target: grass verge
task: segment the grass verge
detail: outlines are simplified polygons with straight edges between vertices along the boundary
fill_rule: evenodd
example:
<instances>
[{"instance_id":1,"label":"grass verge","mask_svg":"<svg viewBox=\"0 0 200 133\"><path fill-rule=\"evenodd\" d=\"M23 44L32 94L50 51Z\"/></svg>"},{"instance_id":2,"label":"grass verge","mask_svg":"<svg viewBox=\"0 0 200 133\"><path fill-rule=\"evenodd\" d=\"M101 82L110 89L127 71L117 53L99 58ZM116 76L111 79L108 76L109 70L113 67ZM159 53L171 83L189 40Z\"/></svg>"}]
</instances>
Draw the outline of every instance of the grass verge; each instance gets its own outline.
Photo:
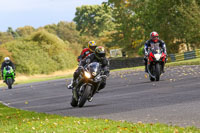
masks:
<instances>
[{"instance_id":1,"label":"grass verge","mask_svg":"<svg viewBox=\"0 0 200 133\"><path fill-rule=\"evenodd\" d=\"M179 66L184 65L200 65L200 58L196 58L196 59L187 60L175 62L166 63L165 67ZM111 70L111 71L115 71L130 70L142 70L143 71L144 70L144 66L140 66L136 67L124 68Z\"/></svg>"},{"instance_id":2,"label":"grass verge","mask_svg":"<svg viewBox=\"0 0 200 133\"><path fill-rule=\"evenodd\" d=\"M64 71L59 71L51 74L49 75L36 75L30 76L17 74L15 83L13 84L15 85L19 84L23 84L37 82L52 80L61 79L67 78L71 78L73 74L74 70L74 69L70 70ZM0 86L6 86L6 84L2 82L4 81L0 80Z\"/></svg>"},{"instance_id":3,"label":"grass verge","mask_svg":"<svg viewBox=\"0 0 200 133\"><path fill-rule=\"evenodd\" d=\"M21 133L25 132L32 133L41 133L39 132L46 133L55 133L59 132L68 133L66 132L73 133L90 133L99 132L116 133L120 132L120 133L145 132L151 133L158 132L177 132L175 133L184 132L190 132L194 133L196 132L200 132L200 130L194 127L186 127L186 128L175 126L170 126L162 124L156 123L158 124L145 124L141 122L136 123L132 123L124 121L116 121L105 119L81 118L53 115L46 114L44 113L40 113L25 111L13 108L10 108L1 104L0 105L0 132L3 133Z\"/></svg>"},{"instance_id":4,"label":"grass verge","mask_svg":"<svg viewBox=\"0 0 200 133\"><path fill-rule=\"evenodd\" d=\"M200 65L200 58L196 58L196 59L187 60L175 62L171 62L166 64L166 66L174 66L187 65Z\"/></svg>"}]
</instances>

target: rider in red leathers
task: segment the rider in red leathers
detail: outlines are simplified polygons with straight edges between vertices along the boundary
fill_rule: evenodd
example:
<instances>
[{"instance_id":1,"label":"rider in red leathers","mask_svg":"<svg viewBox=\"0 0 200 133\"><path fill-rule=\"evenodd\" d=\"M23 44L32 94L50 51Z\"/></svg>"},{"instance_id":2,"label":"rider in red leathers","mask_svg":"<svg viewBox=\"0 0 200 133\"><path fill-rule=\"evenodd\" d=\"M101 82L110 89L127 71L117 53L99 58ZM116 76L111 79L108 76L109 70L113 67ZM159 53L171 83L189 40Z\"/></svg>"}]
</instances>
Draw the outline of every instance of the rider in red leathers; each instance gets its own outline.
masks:
<instances>
[{"instance_id":1,"label":"rider in red leathers","mask_svg":"<svg viewBox=\"0 0 200 133\"><path fill-rule=\"evenodd\" d=\"M91 54L95 52L94 51L96 48L97 47L95 41L89 41L88 46L88 48L83 49L80 56L77 58L78 62L82 63L81 62L81 61ZM74 73L73 76L74 77L70 85L67 86L68 89L72 89L73 88L75 84L75 80L77 76L78 76L80 71L80 67L78 67Z\"/></svg>"},{"instance_id":2,"label":"rider in red leathers","mask_svg":"<svg viewBox=\"0 0 200 133\"><path fill-rule=\"evenodd\" d=\"M81 53L81 54L77 59L78 62L81 62L79 61L85 58L89 55L94 52L95 48L97 47L95 41L89 41L88 44L88 48L84 48Z\"/></svg>"}]
</instances>

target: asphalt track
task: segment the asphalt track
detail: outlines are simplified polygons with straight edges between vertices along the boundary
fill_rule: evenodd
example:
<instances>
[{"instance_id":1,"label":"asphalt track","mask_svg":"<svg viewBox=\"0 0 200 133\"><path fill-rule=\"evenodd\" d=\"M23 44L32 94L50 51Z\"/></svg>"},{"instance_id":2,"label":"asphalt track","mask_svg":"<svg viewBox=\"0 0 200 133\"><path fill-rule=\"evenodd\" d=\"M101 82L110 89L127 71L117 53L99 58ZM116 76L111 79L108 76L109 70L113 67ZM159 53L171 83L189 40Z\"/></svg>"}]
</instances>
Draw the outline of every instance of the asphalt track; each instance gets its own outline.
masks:
<instances>
[{"instance_id":1,"label":"asphalt track","mask_svg":"<svg viewBox=\"0 0 200 133\"><path fill-rule=\"evenodd\" d=\"M70 79L65 79L20 85L16 85L13 89L9 90L6 87L0 88L0 101L1 101L10 106L26 110L30 110L40 112L44 112L52 114L57 114L67 116L102 118L106 118L116 120L124 120L134 122L140 121L146 123L158 123L156 122L165 123L170 125L187 126L195 126L200 127L200 66L181 66L166 68L166 72L162 76L160 82L150 82L148 78L144 76L145 73L141 71L128 70L117 72L112 72L107 82L107 86L99 93L95 95L92 102L87 102L83 108L73 108L70 106L71 90L68 90L65 85Z\"/></svg>"}]
</instances>

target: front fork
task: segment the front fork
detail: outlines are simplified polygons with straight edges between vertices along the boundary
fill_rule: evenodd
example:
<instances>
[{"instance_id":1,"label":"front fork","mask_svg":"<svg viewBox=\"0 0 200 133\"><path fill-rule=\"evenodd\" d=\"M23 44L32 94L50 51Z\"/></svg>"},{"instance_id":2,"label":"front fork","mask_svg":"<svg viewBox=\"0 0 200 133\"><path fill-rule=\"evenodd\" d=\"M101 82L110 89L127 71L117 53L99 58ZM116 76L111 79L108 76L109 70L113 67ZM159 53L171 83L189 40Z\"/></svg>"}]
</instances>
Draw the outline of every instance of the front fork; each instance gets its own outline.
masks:
<instances>
[{"instance_id":1,"label":"front fork","mask_svg":"<svg viewBox=\"0 0 200 133\"><path fill-rule=\"evenodd\" d=\"M77 102L79 97L78 91L80 90L77 90L81 87L80 86L83 82L83 78L81 78L76 85L72 90L73 97L76 99Z\"/></svg>"}]
</instances>

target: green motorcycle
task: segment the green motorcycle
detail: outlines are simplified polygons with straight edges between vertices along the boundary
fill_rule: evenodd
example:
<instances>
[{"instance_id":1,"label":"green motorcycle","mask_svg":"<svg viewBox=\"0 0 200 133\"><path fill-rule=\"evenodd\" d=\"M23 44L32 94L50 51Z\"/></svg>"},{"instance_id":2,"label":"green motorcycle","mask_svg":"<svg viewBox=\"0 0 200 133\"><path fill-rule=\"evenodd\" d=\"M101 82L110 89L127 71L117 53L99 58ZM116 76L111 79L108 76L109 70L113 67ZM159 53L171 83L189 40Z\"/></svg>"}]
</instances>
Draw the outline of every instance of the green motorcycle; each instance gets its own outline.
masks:
<instances>
[{"instance_id":1,"label":"green motorcycle","mask_svg":"<svg viewBox=\"0 0 200 133\"><path fill-rule=\"evenodd\" d=\"M6 66L5 68L4 66L3 73L3 78L5 82L8 86L8 89L12 89L12 84L13 84L15 80L14 81L15 77L15 74L13 68L10 66Z\"/></svg>"}]
</instances>

